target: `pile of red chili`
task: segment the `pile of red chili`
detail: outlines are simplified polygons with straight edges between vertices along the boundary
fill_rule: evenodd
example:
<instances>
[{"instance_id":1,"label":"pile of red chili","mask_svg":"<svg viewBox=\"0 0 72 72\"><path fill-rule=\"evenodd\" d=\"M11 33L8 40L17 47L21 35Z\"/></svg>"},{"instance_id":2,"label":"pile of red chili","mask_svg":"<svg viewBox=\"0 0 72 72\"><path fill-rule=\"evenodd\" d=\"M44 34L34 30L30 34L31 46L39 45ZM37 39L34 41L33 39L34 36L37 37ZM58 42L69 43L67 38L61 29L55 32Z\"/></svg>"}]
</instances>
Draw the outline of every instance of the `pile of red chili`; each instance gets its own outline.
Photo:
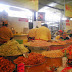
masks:
<instances>
[{"instance_id":1,"label":"pile of red chili","mask_svg":"<svg viewBox=\"0 0 72 72\"><path fill-rule=\"evenodd\" d=\"M72 52L72 45L69 46L69 47L62 49L63 54L64 53L66 49L66 53Z\"/></svg>"},{"instance_id":2,"label":"pile of red chili","mask_svg":"<svg viewBox=\"0 0 72 72\"><path fill-rule=\"evenodd\" d=\"M29 54L28 58L26 58L22 56L21 56L14 60L14 63L17 64L24 63L26 65L34 65L39 64L44 62L45 60L44 56L41 55L43 54L33 53L33 52Z\"/></svg>"},{"instance_id":3,"label":"pile of red chili","mask_svg":"<svg viewBox=\"0 0 72 72\"><path fill-rule=\"evenodd\" d=\"M2 57L0 57L0 72L13 72L13 71L15 67L15 66L12 62L7 59L5 59Z\"/></svg>"}]
</instances>

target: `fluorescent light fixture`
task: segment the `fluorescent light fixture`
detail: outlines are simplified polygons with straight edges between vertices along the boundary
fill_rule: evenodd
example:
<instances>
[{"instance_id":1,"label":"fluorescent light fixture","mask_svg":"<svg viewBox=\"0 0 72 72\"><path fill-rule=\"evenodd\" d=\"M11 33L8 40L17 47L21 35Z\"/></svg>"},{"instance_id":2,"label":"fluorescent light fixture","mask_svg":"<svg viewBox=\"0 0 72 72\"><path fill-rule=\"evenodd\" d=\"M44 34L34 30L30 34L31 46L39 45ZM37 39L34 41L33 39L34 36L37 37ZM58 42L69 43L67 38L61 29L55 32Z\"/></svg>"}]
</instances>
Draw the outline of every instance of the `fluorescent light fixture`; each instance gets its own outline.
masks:
<instances>
[{"instance_id":1,"label":"fluorescent light fixture","mask_svg":"<svg viewBox=\"0 0 72 72\"><path fill-rule=\"evenodd\" d=\"M8 14L10 17L20 17L20 18L27 18L30 15L23 11L21 11L19 12L19 11L11 11L11 10L9 10ZM31 14L30 14L31 15Z\"/></svg>"},{"instance_id":2,"label":"fluorescent light fixture","mask_svg":"<svg viewBox=\"0 0 72 72\"><path fill-rule=\"evenodd\" d=\"M53 7L57 5L57 4L53 2L47 5L52 6L53 6Z\"/></svg>"},{"instance_id":3,"label":"fluorescent light fixture","mask_svg":"<svg viewBox=\"0 0 72 72\"><path fill-rule=\"evenodd\" d=\"M52 25L52 24L48 26L58 26L58 24L54 24Z\"/></svg>"},{"instance_id":4,"label":"fluorescent light fixture","mask_svg":"<svg viewBox=\"0 0 72 72\"><path fill-rule=\"evenodd\" d=\"M24 11L31 11L28 9L19 7L13 6L11 6L11 7L20 9Z\"/></svg>"},{"instance_id":5,"label":"fluorescent light fixture","mask_svg":"<svg viewBox=\"0 0 72 72\"><path fill-rule=\"evenodd\" d=\"M69 19L72 20L72 18Z\"/></svg>"},{"instance_id":6,"label":"fluorescent light fixture","mask_svg":"<svg viewBox=\"0 0 72 72\"><path fill-rule=\"evenodd\" d=\"M33 12L25 8L21 8L19 7L13 6L2 4L0 4L0 11L1 13L4 9L8 14L9 16L14 17L18 17L25 18L32 17L33 14L31 13ZM23 10L21 11L16 11L8 9L11 7L19 9Z\"/></svg>"},{"instance_id":7,"label":"fluorescent light fixture","mask_svg":"<svg viewBox=\"0 0 72 72\"><path fill-rule=\"evenodd\" d=\"M0 11L1 13L4 9L5 11L9 10L9 7L11 6L8 5L0 4Z\"/></svg>"},{"instance_id":8,"label":"fluorescent light fixture","mask_svg":"<svg viewBox=\"0 0 72 72\"><path fill-rule=\"evenodd\" d=\"M63 18L61 19L63 20L67 20L67 18L65 17Z\"/></svg>"}]
</instances>

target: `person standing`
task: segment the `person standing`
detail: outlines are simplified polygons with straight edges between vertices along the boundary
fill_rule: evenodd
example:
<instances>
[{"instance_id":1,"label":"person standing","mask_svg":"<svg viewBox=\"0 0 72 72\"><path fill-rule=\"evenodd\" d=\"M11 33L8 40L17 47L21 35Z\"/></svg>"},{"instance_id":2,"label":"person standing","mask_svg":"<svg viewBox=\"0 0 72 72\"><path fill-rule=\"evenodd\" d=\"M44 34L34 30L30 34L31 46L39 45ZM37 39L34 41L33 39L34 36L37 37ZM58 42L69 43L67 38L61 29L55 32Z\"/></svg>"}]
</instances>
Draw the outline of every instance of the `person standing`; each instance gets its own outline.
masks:
<instances>
[{"instance_id":1,"label":"person standing","mask_svg":"<svg viewBox=\"0 0 72 72\"><path fill-rule=\"evenodd\" d=\"M8 22L6 21L4 21L1 28L0 29L0 45L8 41L9 39L10 41L13 37L13 33L12 32L8 27Z\"/></svg>"}]
</instances>

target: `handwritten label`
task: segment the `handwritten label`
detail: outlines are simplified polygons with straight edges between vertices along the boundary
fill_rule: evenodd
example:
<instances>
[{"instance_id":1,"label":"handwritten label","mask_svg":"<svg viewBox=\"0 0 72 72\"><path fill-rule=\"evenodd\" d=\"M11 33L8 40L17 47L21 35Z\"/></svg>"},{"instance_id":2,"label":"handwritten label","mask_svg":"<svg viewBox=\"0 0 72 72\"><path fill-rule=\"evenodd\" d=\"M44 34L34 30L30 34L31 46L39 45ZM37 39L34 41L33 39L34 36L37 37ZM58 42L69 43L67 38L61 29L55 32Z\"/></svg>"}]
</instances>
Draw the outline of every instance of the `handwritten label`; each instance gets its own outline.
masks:
<instances>
[{"instance_id":1,"label":"handwritten label","mask_svg":"<svg viewBox=\"0 0 72 72\"><path fill-rule=\"evenodd\" d=\"M23 63L19 64L17 66L17 72L25 72L25 68Z\"/></svg>"}]
</instances>

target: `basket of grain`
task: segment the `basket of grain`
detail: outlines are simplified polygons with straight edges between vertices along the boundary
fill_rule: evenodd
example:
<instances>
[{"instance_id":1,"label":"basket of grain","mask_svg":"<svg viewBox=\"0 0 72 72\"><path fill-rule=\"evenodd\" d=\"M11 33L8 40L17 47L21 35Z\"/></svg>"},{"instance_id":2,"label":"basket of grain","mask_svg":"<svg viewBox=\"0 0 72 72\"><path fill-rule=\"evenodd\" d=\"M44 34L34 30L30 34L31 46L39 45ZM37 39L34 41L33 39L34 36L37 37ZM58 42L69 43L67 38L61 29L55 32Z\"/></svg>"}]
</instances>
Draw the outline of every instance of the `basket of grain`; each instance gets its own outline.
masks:
<instances>
[{"instance_id":1,"label":"basket of grain","mask_svg":"<svg viewBox=\"0 0 72 72\"><path fill-rule=\"evenodd\" d=\"M59 50L54 50L50 51L46 51L42 52L42 55L46 56L47 60L47 65L49 66L53 66L57 67L62 66L62 57L65 55Z\"/></svg>"},{"instance_id":2,"label":"basket of grain","mask_svg":"<svg viewBox=\"0 0 72 72\"><path fill-rule=\"evenodd\" d=\"M23 44L19 44L16 40L12 40L8 41L8 42L3 44L3 45L0 46L0 56L2 56L6 58L13 59L18 57L18 56L23 54L24 53L28 52L30 51L26 48L25 48Z\"/></svg>"},{"instance_id":3,"label":"basket of grain","mask_svg":"<svg viewBox=\"0 0 72 72\"><path fill-rule=\"evenodd\" d=\"M56 50L65 48L65 45L51 45L50 47L49 45L49 50Z\"/></svg>"},{"instance_id":4,"label":"basket of grain","mask_svg":"<svg viewBox=\"0 0 72 72\"><path fill-rule=\"evenodd\" d=\"M26 44L24 45L27 46L29 49L34 50L47 50L51 44L50 42L39 40L31 40L33 41L29 42Z\"/></svg>"}]
</instances>

